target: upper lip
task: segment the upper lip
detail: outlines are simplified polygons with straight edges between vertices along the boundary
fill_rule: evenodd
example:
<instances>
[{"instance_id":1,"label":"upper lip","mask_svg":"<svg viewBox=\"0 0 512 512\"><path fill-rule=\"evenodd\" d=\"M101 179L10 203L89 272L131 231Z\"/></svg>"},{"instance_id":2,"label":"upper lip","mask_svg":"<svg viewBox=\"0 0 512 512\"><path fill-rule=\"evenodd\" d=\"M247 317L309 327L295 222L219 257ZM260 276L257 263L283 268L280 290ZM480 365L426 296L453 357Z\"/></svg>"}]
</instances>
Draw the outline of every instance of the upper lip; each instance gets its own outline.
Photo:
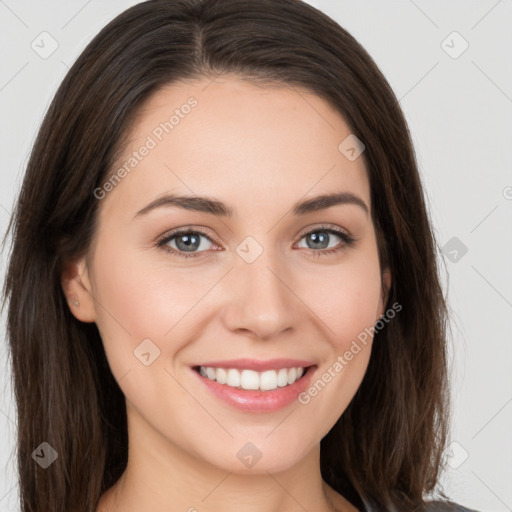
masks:
<instances>
[{"instance_id":1,"label":"upper lip","mask_svg":"<svg viewBox=\"0 0 512 512\"><path fill-rule=\"evenodd\" d=\"M283 358L264 360L259 360L244 358L240 359L216 361L211 361L194 366L197 366L232 369L237 369L241 370L248 369L260 372L268 370L278 370L284 368L301 367L305 368L313 365L316 363L310 361L297 359Z\"/></svg>"}]
</instances>

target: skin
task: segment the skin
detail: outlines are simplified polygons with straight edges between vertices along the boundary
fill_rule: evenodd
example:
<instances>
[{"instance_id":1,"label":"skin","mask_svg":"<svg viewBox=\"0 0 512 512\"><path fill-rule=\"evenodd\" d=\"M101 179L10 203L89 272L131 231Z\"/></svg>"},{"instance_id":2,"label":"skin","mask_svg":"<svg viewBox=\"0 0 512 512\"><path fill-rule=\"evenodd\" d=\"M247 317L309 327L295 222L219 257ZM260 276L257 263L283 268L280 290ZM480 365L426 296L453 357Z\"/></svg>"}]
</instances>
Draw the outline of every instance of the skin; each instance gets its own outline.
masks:
<instances>
[{"instance_id":1,"label":"skin","mask_svg":"<svg viewBox=\"0 0 512 512\"><path fill-rule=\"evenodd\" d=\"M348 191L360 197L371 211L369 184L363 159L348 160L337 147L351 132L341 115L313 93L286 86L262 88L230 75L219 78L176 83L159 90L140 108L119 164L144 143L153 130L192 95L199 104L112 190L100 201L98 229L87 255L68 264L61 281L71 309L78 320L97 323L112 371L126 398L129 435L129 466L117 484L102 496L98 512L160 510L243 512L348 511L357 510L323 481L320 472L320 442L347 407L364 377L371 351L371 340L307 406L296 402L276 412L255 413L236 410L205 391L190 366L217 359L296 357L316 362L318 377L327 371L364 329L373 326L384 312L386 292L381 286L381 271L389 288L390 274L379 266L375 232L370 214L355 204L338 205L301 216L290 215L294 202L337 191ZM137 212L163 193L207 196L227 203L236 213L230 218L168 206L135 217ZM182 258L156 245L169 230L182 227L201 228L209 238L200 237L199 257ZM323 224L346 229L357 241L349 247L334 233L320 248L308 242L307 232L324 233ZM162 351L149 367L135 359L133 350L148 337ZM255 239L264 252L250 265L235 250L248 235ZM244 466L236 455L249 440L263 455L251 469ZM342 247L337 253L314 256L327 247ZM185 252L176 239L167 246Z\"/></svg>"}]
</instances>

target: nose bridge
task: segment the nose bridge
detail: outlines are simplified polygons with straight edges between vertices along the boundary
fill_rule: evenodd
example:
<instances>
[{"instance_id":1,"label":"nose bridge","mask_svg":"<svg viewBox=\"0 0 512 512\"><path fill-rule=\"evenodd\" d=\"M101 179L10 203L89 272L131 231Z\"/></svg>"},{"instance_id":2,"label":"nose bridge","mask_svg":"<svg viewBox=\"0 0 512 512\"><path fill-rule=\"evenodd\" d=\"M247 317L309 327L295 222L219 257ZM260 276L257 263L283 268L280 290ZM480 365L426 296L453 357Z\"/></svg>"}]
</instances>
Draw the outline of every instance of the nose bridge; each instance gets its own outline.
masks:
<instances>
[{"instance_id":1,"label":"nose bridge","mask_svg":"<svg viewBox=\"0 0 512 512\"><path fill-rule=\"evenodd\" d=\"M235 267L231 273L228 288L229 298L227 302L224 319L226 323L226 327L232 330L242 329L251 331L256 337L267 338L272 337L293 326L297 319L296 315L297 304L287 282L290 278L278 261L276 252L269 249L261 250L250 240L241 243L237 250L239 257L235 261Z\"/></svg>"}]
</instances>

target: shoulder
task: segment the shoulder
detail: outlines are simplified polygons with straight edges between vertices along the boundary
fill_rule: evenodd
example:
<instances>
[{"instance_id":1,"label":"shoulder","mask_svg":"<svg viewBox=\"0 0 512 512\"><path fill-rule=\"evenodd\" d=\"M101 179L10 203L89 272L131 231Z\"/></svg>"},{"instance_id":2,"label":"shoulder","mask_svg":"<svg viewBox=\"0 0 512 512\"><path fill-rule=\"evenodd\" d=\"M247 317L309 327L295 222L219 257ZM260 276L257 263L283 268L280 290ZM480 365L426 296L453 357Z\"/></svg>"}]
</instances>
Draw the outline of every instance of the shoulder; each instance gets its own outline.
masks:
<instances>
[{"instance_id":1,"label":"shoulder","mask_svg":"<svg viewBox=\"0 0 512 512\"><path fill-rule=\"evenodd\" d=\"M431 501L425 503L426 505L425 510L428 512L479 512L473 509L470 509L456 503L448 501Z\"/></svg>"}]
</instances>

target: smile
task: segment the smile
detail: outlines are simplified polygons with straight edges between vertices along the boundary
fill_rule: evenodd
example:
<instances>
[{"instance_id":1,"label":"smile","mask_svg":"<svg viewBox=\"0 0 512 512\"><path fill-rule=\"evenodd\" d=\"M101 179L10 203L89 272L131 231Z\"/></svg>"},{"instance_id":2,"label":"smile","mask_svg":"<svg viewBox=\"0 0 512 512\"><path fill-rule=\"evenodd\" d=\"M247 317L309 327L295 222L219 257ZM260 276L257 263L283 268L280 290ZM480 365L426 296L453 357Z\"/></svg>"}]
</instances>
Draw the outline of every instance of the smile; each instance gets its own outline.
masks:
<instances>
[{"instance_id":1,"label":"smile","mask_svg":"<svg viewBox=\"0 0 512 512\"><path fill-rule=\"evenodd\" d=\"M270 370L259 372L248 369L241 370L230 368L230 369L199 366L199 371L202 376L227 386L238 389L267 391L288 386L293 384L302 377L306 368L300 367L282 368L278 370Z\"/></svg>"}]
</instances>

